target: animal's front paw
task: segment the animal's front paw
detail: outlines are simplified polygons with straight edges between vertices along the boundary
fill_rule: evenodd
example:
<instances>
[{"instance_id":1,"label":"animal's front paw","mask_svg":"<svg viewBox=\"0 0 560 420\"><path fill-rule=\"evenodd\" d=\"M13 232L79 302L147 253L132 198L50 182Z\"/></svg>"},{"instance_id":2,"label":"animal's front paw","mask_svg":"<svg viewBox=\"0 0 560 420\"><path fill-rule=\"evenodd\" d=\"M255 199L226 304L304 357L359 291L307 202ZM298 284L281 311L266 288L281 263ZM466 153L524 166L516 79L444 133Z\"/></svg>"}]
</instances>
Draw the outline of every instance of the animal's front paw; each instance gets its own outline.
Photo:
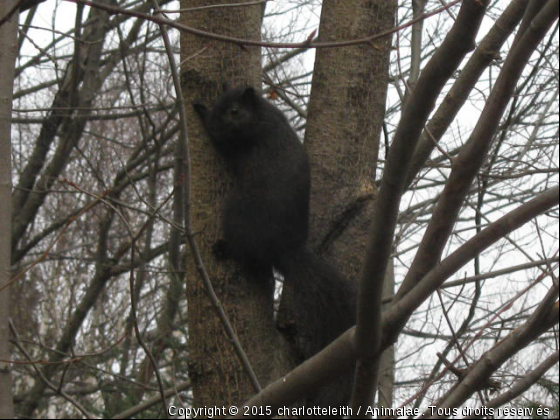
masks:
<instances>
[{"instance_id":1,"label":"animal's front paw","mask_svg":"<svg viewBox=\"0 0 560 420\"><path fill-rule=\"evenodd\" d=\"M215 256L218 260L224 260L228 258L227 243L224 239L220 239L213 245L212 249Z\"/></svg>"},{"instance_id":2,"label":"animal's front paw","mask_svg":"<svg viewBox=\"0 0 560 420\"><path fill-rule=\"evenodd\" d=\"M201 119L202 121L206 121L207 118L209 113L208 108L204 105L200 103L194 103L193 106L194 109Z\"/></svg>"}]
</instances>

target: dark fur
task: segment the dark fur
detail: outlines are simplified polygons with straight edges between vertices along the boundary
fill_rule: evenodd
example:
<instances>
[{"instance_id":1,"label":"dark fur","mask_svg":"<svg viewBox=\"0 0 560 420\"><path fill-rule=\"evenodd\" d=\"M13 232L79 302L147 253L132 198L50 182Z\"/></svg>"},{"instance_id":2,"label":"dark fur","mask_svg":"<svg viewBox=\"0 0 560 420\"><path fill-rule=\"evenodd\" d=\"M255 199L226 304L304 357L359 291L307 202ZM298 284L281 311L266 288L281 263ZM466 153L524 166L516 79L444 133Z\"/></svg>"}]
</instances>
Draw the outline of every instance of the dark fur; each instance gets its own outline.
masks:
<instances>
[{"instance_id":1,"label":"dark fur","mask_svg":"<svg viewBox=\"0 0 560 420\"><path fill-rule=\"evenodd\" d=\"M293 287L294 341L303 358L311 357L355 323L355 285L347 281L332 267L317 257L307 248L310 178L308 158L303 146L282 112L259 95L251 87L226 90L211 110L200 104L194 105L216 149L231 167L234 175L234 187L227 199L223 216L223 239L214 247L218 255L236 260L248 270L255 271L277 269ZM322 406L347 404L350 390L350 372L343 379L345 389L338 384L327 387L315 398L311 397L308 403Z\"/></svg>"}]
</instances>

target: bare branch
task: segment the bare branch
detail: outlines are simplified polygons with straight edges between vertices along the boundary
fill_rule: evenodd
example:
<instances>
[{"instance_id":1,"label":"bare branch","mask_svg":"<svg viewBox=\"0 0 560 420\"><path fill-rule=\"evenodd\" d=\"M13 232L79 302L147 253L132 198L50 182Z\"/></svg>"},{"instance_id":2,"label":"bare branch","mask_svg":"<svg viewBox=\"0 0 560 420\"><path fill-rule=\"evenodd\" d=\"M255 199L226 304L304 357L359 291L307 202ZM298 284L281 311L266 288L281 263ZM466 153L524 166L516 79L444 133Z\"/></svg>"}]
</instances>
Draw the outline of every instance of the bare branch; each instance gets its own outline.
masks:
<instances>
[{"instance_id":1,"label":"bare branch","mask_svg":"<svg viewBox=\"0 0 560 420\"><path fill-rule=\"evenodd\" d=\"M391 248L401 197L404 191L407 170L415 144L442 88L472 46L486 7L487 2L464 1L457 19L442 45L436 52L422 73L406 104L390 150L375 207L370 243L360 285L357 321L357 350L358 356L352 401L353 408L356 413L359 407L371 406L372 399L375 392L377 362L380 346L380 321L381 289Z\"/></svg>"},{"instance_id":2,"label":"bare branch","mask_svg":"<svg viewBox=\"0 0 560 420\"><path fill-rule=\"evenodd\" d=\"M469 140L462 148L454 164L448 181L434 212L421 244L410 269L395 297L396 302L413 288L416 283L434 266L440 258L453 226L473 180L483 163L499 124L500 119L514 90L523 69L529 58L558 16L558 0L549 0L535 19L531 27L516 46L510 52L483 111Z\"/></svg>"},{"instance_id":3,"label":"bare branch","mask_svg":"<svg viewBox=\"0 0 560 420\"><path fill-rule=\"evenodd\" d=\"M352 40L331 42L305 41L297 43L272 43L239 38L221 35L193 28L176 22L169 19L159 18L154 16L117 7L104 5L87 0L64 0L69 2L78 3L102 9L112 14L124 14L166 25L189 33L211 39L234 43L247 46L253 46L277 48L327 48L342 47L360 44L368 44L380 38L386 37L399 30L412 25L416 22L438 14L461 2L461 0L455 0L444 6L428 13L424 13L419 17L399 27L377 34L372 35L365 38Z\"/></svg>"}]
</instances>

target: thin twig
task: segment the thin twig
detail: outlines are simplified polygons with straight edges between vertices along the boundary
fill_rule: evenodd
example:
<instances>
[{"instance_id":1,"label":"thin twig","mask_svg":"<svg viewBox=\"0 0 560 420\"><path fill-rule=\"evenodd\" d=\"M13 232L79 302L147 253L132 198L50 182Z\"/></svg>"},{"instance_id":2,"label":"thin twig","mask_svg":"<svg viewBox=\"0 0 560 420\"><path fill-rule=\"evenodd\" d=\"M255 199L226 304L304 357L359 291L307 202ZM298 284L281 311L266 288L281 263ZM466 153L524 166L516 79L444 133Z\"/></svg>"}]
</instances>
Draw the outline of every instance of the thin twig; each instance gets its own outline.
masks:
<instances>
[{"instance_id":1,"label":"thin twig","mask_svg":"<svg viewBox=\"0 0 560 420\"><path fill-rule=\"evenodd\" d=\"M462 0L456 0L445 6L424 14L398 27L359 39L331 42L305 41L297 43L281 43L265 42L233 37L212 33L187 26L176 22L166 18L162 18L113 6L110 6L86 0L64 0L75 3L81 3L85 5L102 9L111 14L124 14L151 21L156 23L166 25L196 35L212 39L248 46L252 46L276 48L326 48L341 47L362 44L370 44L378 39L383 38L412 25L417 22L438 14L461 2Z\"/></svg>"}]
</instances>

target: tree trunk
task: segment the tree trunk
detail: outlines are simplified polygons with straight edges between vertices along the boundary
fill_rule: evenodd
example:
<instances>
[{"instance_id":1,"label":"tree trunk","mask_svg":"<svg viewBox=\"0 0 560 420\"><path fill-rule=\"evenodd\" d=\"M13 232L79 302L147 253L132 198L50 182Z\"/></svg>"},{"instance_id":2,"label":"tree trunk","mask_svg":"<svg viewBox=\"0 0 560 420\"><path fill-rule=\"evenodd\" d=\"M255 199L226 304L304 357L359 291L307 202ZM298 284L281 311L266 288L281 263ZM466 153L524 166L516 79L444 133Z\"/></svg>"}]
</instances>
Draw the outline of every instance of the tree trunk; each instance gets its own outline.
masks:
<instances>
[{"instance_id":1,"label":"tree trunk","mask_svg":"<svg viewBox=\"0 0 560 420\"><path fill-rule=\"evenodd\" d=\"M306 146L310 156L312 185L310 230L312 245L326 259L334 263L350 282L356 282L360 277L370 233L371 216L376 195L375 179L381 130L383 122L389 74L389 61L392 37L388 36L369 43L341 48L322 49L317 51L308 116L306 134ZM320 41L333 41L362 38L393 28L397 1L371 0L352 1L336 0L323 3L320 26ZM350 385L343 382L340 386L344 388ZM348 395L351 390L340 390Z\"/></svg>"},{"instance_id":2,"label":"tree trunk","mask_svg":"<svg viewBox=\"0 0 560 420\"><path fill-rule=\"evenodd\" d=\"M355 279L360 270L366 242L369 211L373 202L375 173L380 129L383 119L388 73L390 36L375 43L342 48L318 50L307 126L306 143L312 163L312 204L313 208L311 233L313 244L321 253L339 256L334 260L347 277ZM283 373L294 356L277 334L272 314L272 283L252 282L240 277L231 266L217 265L210 250L220 234L220 209L227 183L227 174L208 141L198 118L191 112L189 116L190 147L192 167L191 196L193 228L202 251L210 276L246 350L263 385ZM254 392L212 308L193 263L188 265L189 330L191 362L189 366L196 406L227 403L236 404ZM261 71L259 49L209 40L183 33L181 40L183 66L182 79L186 104L201 102L210 106L220 93L222 82L260 86ZM330 1L323 4L320 32L322 41L355 38L373 34L392 27L396 2L378 1ZM183 24L212 32L248 39L259 39L262 8L256 4L245 7L189 11L183 14ZM204 5L204 1L183 1L182 9Z\"/></svg>"},{"instance_id":3,"label":"tree trunk","mask_svg":"<svg viewBox=\"0 0 560 420\"><path fill-rule=\"evenodd\" d=\"M380 132L383 120L388 80L390 37L385 37L376 43L317 50L308 113L305 142L311 161L311 195L310 242L315 251L336 266L350 282L355 282L361 270L370 228L370 217L375 194L375 175ZM360 38L386 30L393 26L396 5L395 1L334 1L323 2L318 41L336 41ZM319 296L305 296L305 291L294 290L288 282L283 290L279 324L292 322L299 335L313 339L317 334L313 325L303 325L307 309L301 303L314 299L329 301ZM331 404L348 403L351 381L350 372L331 386L337 390L328 389L320 391L328 393ZM334 290L327 290L327 284L318 294L339 294ZM300 346L304 349L308 344L304 342Z\"/></svg>"},{"instance_id":4,"label":"tree trunk","mask_svg":"<svg viewBox=\"0 0 560 420\"><path fill-rule=\"evenodd\" d=\"M316 57L305 139L312 166L311 239L315 249L330 260L350 279L357 279L361 270L369 229L369 217L376 191L374 183L381 129L383 122L389 73L389 56L392 38L388 36L370 43L341 48L319 49ZM378 33L393 27L397 2L393 0L366 0L354 1L334 0L323 3L320 27L320 41L329 41L354 39Z\"/></svg>"},{"instance_id":5,"label":"tree trunk","mask_svg":"<svg viewBox=\"0 0 560 420\"><path fill-rule=\"evenodd\" d=\"M231 263L217 263L210 248L220 236L220 212L229 178L222 161L218 157L191 106L192 102L201 102L210 107L222 91L222 83L233 85L252 85L260 89L261 74L260 47L241 47L237 44L214 41L182 32L181 41L182 85L188 112L189 145L191 160L190 199L192 224L210 279L261 384L264 385L288 368L279 350L282 346L273 318L273 279L249 279L239 272L239 267ZM189 334L189 374L193 384L194 406L232 405L241 403L255 392L208 297L193 260L189 258L187 265L187 287ZM260 39L263 5L258 3L240 7L212 8L182 13L182 24L213 32L248 39ZM180 7L185 8L231 2L226 1L183 0Z\"/></svg>"},{"instance_id":6,"label":"tree trunk","mask_svg":"<svg viewBox=\"0 0 560 420\"><path fill-rule=\"evenodd\" d=\"M17 33L18 15L17 11L9 20L0 25L0 38L3 44L0 50L0 73L2 77L0 83L0 218L0 287L7 285L11 277L10 263L11 259L11 191L12 187L11 178L11 118L14 75L14 67L17 54ZM2 360L11 360L9 340L9 321L10 311L9 286L0 291L0 418L13 418L12 382L11 378L10 365ZM8 0L0 3L0 18L6 17L16 4L16 0Z\"/></svg>"}]
</instances>

